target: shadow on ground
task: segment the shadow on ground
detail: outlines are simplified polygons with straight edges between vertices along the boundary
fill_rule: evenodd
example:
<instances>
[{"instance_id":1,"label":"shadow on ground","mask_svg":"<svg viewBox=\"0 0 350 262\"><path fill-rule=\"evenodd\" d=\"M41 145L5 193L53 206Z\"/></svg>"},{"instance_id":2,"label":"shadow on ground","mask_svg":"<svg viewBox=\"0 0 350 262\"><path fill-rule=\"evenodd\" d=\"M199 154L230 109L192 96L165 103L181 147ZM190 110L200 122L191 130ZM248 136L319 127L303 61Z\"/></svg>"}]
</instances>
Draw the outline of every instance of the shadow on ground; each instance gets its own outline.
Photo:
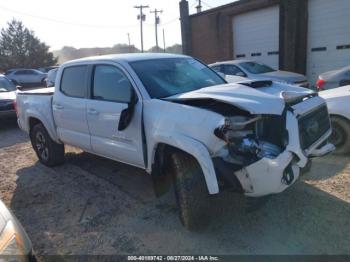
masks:
<instances>
[{"instance_id":1,"label":"shadow on ground","mask_svg":"<svg viewBox=\"0 0 350 262\"><path fill-rule=\"evenodd\" d=\"M18 171L17 187L12 198L11 207L29 233L36 251L41 255L50 254L208 254L350 254L350 226L349 222L350 212L350 204L301 181L283 193L272 197L264 204L254 211L247 212L248 199L228 192L213 197L208 205L208 211L211 215L211 225L200 233L192 233L185 230L178 221L176 203L171 193L157 200L153 193L150 177L141 170L85 153L69 153L65 164L55 168L47 168L38 163ZM336 175L338 168L331 168L326 175L320 174L320 179ZM312 173L313 179L319 178Z\"/></svg>"}]
</instances>

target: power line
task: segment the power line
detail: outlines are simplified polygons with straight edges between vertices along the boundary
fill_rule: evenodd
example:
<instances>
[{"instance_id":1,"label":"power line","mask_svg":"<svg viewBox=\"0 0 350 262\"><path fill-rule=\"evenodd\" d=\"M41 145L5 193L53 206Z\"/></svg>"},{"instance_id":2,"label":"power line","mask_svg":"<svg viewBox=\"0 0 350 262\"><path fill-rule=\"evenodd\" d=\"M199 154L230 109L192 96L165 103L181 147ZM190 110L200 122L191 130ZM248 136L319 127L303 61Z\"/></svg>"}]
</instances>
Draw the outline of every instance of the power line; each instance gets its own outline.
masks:
<instances>
[{"instance_id":1,"label":"power line","mask_svg":"<svg viewBox=\"0 0 350 262\"><path fill-rule=\"evenodd\" d=\"M202 0L202 3L209 8L214 8L212 6L208 4L204 1Z\"/></svg>"},{"instance_id":2,"label":"power line","mask_svg":"<svg viewBox=\"0 0 350 262\"><path fill-rule=\"evenodd\" d=\"M179 18L177 17L175 18L174 18L164 23L161 23L162 26L164 26L172 23L176 21L179 21Z\"/></svg>"},{"instance_id":3,"label":"power line","mask_svg":"<svg viewBox=\"0 0 350 262\"><path fill-rule=\"evenodd\" d=\"M136 27L139 25L105 25L87 24L81 23L69 22L57 19L47 17L39 16L15 10L2 6L0 6L0 9L14 13L30 17L38 19L52 22L62 24L73 26L85 27L96 28L129 28Z\"/></svg>"}]
</instances>

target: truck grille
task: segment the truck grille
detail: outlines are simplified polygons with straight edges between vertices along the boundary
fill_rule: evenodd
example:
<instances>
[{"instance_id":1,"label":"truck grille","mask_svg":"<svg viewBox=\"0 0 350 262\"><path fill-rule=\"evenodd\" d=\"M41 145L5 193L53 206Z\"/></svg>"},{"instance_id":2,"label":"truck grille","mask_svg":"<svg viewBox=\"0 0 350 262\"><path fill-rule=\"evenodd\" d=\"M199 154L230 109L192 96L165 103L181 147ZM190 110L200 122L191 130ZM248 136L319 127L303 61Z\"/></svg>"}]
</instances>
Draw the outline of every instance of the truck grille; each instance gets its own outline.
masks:
<instances>
[{"instance_id":1,"label":"truck grille","mask_svg":"<svg viewBox=\"0 0 350 262\"><path fill-rule=\"evenodd\" d=\"M324 105L309 113L298 118L299 130L300 140L300 144L302 149L306 149L316 142L319 139L330 129L330 122L327 107L328 106Z\"/></svg>"}]
</instances>

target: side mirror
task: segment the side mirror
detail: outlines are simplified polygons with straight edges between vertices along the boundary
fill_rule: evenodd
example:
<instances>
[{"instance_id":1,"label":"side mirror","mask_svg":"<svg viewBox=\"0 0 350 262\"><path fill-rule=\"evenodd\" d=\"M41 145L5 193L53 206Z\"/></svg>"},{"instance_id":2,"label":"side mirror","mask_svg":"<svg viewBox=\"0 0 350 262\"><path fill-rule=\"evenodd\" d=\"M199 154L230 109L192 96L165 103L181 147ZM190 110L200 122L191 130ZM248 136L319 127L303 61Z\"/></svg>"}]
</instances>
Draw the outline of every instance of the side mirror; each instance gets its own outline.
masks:
<instances>
[{"instance_id":1,"label":"side mirror","mask_svg":"<svg viewBox=\"0 0 350 262\"><path fill-rule=\"evenodd\" d=\"M23 86L17 85L16 84L16 89L20 90L21 92L23 90Z\"/></svg>"},{"instance_id":2,"label":"side mirror","mask_svg":"<svg viewBox=\"0 0 350 262\"><path fill-rule=\"evenodd\" d=\"M132 119L134 112L135 105L137 104L138 100L137 94L136 93L132 87L131 88L130 99L128 103L128 107L122 111L120 117L118 127L118 131L121 131L126 129L130 123Z\"/></svg>"}]
</instances>

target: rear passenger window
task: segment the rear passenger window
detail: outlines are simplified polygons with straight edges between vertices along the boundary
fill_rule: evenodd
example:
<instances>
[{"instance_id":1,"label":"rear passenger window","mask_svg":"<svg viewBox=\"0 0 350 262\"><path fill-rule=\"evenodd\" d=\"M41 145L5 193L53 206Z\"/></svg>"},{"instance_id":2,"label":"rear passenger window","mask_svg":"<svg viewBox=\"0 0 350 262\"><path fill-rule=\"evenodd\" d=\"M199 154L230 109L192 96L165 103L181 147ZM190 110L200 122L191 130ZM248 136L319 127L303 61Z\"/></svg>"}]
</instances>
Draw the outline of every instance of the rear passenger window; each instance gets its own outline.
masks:
<instances>
[{"instance_id":1,"label":"rear passenger window","mask_svg":"<svg viewBox=\"0 0 350 262\"><path fill-rule=\"evenodd\" d=\"M61 92L68 96L80 98L84 98L86 94L86 84L87 70L87 66L74 66L72 67L68 67L64 69L60 87L61 87Z\"/></svg>"},{"instance_id":2,"label":"rear passenger window","mask_svg":"<svg viewBox=\"0 0 350 262\"><path fill-rule=\"evenodd\" d=\"M130 100L132 89L132 87L128 79L123 72L119 69L113 66L105 65L97 65L94 71L94 75L92 93L92 98L96 100L100 100L116 102L123 103L128 103Z\"/></svg>"}]
</instances>

